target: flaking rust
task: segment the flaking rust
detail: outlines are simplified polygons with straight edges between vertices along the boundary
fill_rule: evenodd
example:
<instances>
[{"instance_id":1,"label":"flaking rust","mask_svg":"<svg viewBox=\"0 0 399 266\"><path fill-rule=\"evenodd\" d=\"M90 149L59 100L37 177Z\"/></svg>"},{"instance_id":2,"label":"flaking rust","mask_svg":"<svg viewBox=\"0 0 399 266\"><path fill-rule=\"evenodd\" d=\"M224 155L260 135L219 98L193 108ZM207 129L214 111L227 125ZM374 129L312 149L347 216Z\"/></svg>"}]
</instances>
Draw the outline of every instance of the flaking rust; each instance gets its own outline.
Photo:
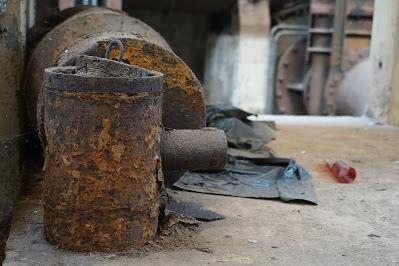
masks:
<instances>
[{"instance_id":1,"label":"flaking rust","mask_svg":"<svg viewBox=\"0 0 399 266\"><path fill-rule=\"evenodd\" d=\"M205 126L205 107L201 85L195 76L185 63L172 52L147 40L141 39L138 37L132 37L128 38L120 38L125 48L123 59L126 63L157 71L164 73L164 104L163 109L164 113L163 120L163 124L169 128L178 129L199 129ZM97 48L93 53L98 56L104 55L108 40L97 42ZM110 58L117 58L119 50L115 48L110 51Z\"/></svg>"},{"instance_id":2,"label":"flaking rust","mask_svg":"<svg viewBox=\"0 0 399 266\"><path fill-rule=\"evenodd\" d=\"M43 191L44 215L44 230L46 238L52 243L64 249L79 251L118 251L138 248L155 237L158 229L158 218L160 214L160 195L164 187L163 167L169 177L169 186L186 170L217 170L223 168L226 160L227 144L224 132L216 129L206 128L199 130L163 130L162 119L164 77L162 73L111 60L89 56L79 56L74 67L56 67L46 69L44 79L42 115L38 115L38 123L44 125L43 143L46 147L45 176ZM122 41L113 37L108 44L106 55L107 59L113 45L118 43L120 55L116 58L122 59L125 51Z\"/></svg>"},{"instance_id":3,"label":"flaking rust","mask_svg":"<svg viewBox=\"0 0 399 266\"><path fill-rule=\"evenodd\" d=\"M133 70L125 74L130 78L102 77L95 77L104 75L103 71L86 70L90 77L76 67L62 68L51 68L46 70L44 88L44 123L47 142L43 201L44 205L44 226L46 239L64 249L80 251L115 251L138 247L155 237L158 228L159 198L163 183L160 155L160 147L162 124L162 90L163 74L129 66ZM90 60L109 64L110 60L81 57L76 65L90 64ZM118 64L125 68L125 64L114 62L116 69Z\"/></svg>"},{"instance_id":4,"label":"flaking rust","mask_svg":"<svg viewBox=\"0 0 399 266\"><path fill-rule=\"evenodd\" d=\"M203 128L206 124L203 91L201 84L189 67L175 54L162 36L149 26L137 19L130 17L123 13L103 8L87 7L77 7L62 11L44 23L39 23L32 29L29 40L32 48L27 65L24 93L31 127L36 129L44 149L47 145L43 125L43 73L46 68L57 66L66 66L73 65L79 55L86 54L100 57L104 56L106 46L111 38L118 39L124 44L124 51L122 61L129 64L164 73L164 80L162 122L166 128L195 130ZM180 177L186 171L169 169L163 173L166 179L172 180L169 184ZM115 48L109 52L109 59L118 58L119 49Z\"/></svg>"},{"instance_id":5,"label":"flaking rust","mask_svg":"<svg viewBox=\"0 0 399 266\"><path fill-rule=\"evenodd\" d=\"M37 125L37 115L41 115L42 101L41 93L43 86L43 75L45 68L51 67L72 65L80 54L94 55L102 57L110 38L120 38L125 47L124 62L148 69L164 73L164 96L163 123L165 127L176 129L200 129L206 125L205 116L205 106L203 98L203 90L201 84L189 67L173 52L168 44L160 34L144 23L121 12L103 8L87 7L77 7L60 12L50 23L38 23L32 31L34 48L28 61L25 80L25 98L31 126L41 131L42 127L41 120ZM114 48L109 55L112 59L119 51Z\"/></svg>"}]
</instances>

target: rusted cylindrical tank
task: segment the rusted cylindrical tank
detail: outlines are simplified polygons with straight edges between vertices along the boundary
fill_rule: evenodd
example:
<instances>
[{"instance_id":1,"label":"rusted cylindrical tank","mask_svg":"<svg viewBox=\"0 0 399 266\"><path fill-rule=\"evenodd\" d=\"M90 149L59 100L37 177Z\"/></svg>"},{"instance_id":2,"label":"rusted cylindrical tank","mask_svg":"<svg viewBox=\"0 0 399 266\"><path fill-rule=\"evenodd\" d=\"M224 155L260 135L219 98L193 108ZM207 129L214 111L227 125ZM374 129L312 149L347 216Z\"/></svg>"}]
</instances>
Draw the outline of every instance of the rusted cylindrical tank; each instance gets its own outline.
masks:
<instances>
[{"instance_id":1,"label":"rusted cylindrical tank","mask_svg":"<svg viewBox=\"0 0 399 266\"><path fill-rule=\"evenodd\" d=\"M202 85L190 69L172 50L168 44L159 33L146 24L121 12L97 7L77 7L62 11L43 23L37 25L31 32L30 44L34 47L31 51L27 66L25 84L25 97L28 116L32 127L37 129L43 145L45 147L45 140L43 132L43 101L42 94L44 70L49 67L74 65L77 57L83 54L103 57L108 43L111 38L117 38L122 42L124 47L123 62L163 73L164 77L164 86L163 115L162 120L165 127L173 129L200 129L206 126L205 113L205 106ZM185 171L165 170L164 175L166 179L177 180ZM110 50L110 58L118 58L118 48Z\"/></svg>"},{"instance_id":2,"label":"rusted cylindrical tank","mask_svg":"<svg viewBox=\"0 0 399 266\"><path fill-rule=\"evenodd\" d=\"M80 7L63 11L48 22L44 23L42 28L39 24L34 31L37 35L32 37L34 46L27 65L25 89L25 96L28 113L32 126L40 129L40 119L37 125L37 116L41 116L42 101L40 95L42 88L44 70L49 67L73 65L79 55L84 54L103 57L105 52L105 48L111 38L117 38L121 40L125 48L123 62L159 72L164 73L164 90L163 123L166 127L176 129L198 129L205 126L205 106L203 98L203 90L199 81L190 69L172 50L168 44L160 34L146 24L121 12L97 7ZM110 58L117 58L118 49L111 49ZM48 25L54 26L50 31Z\"/></svg>"},{"instance_id":3,"label":"rusted cylindrical tank","mask_svg":"<svg viewBox=\"0 0 399 266\"><path fill-rule=\"evenodd\" d=\"M158 226L159 204L159 194L163 187L163 178L161 168L160 148L162 124L162 96L163 74L109 60L91 57L80 57L75 67L50 68L45 71L43 97L45 134L47 138L44 189L44 227L46 238L52 243L64 249L80 251L112 251L138 247L150 240L156 235Z\"/></svg>"}]
</instances>

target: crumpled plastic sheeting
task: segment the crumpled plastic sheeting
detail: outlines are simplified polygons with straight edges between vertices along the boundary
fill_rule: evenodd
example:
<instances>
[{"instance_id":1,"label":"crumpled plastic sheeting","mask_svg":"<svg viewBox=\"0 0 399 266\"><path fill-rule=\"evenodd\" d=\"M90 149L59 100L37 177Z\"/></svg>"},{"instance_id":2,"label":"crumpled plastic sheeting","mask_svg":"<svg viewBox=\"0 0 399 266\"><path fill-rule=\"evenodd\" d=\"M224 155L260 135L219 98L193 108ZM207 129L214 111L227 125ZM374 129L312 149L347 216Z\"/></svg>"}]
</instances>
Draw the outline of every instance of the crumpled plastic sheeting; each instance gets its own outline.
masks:
<instances>
[{"instance_id":1,"label":"crumpled plastic sheeting","mask_svg":"<svg viewBox=\"0 0 399 266\"><path fill-rule=\"evenodd\" d=\"M264 123L254 122L247 119L248 116L255 115L231 106L232 105L216 106L208 105L206 111L207 127L214 127L224 131L225 133L230 147L238 149L249 150L253 151L262 150L267 143L272 140L275 139L276 135L275 131Z\"/></svg>"},{"instance_id":2,"label":"crumpled plastic sheeting","mask_svg":"<svg viewBox=\"0 0 399 266\"><path fill-rule=\"evenodd\" d=\"M174 184L175 187L186 190L191 191L212 194L225 195L250 198L279 198L283 201L301 200L313 204L317 204L317 199L315 194L311 176L306 170L297 164L294 160L284 159L259 159L256 163L249 160L239 159L229 156L228 162L224 170L216 172L208 172L202 171L188 172Z\"/></svg>"},{"instance_id":3,"label":"crumpled plastic sheeting","mask_svg":"<svg viewBox=\"0 0 399 266\"><path fill-rule=\"evenodd\" d=\"M229 146L228 155L228 161L224 170L215 172L204 171L186 172L174 185L175 187L186 190L205 193L253 198L279 198L283 201L301 200L313 204L317 204L317 200L312 180L310 173L300 166L293 159L276 158L274 153L264 145L276 137L275 131L264 123L252 122L246 118L251 114L237 108L230 106L207 106L207 126L215 127L224 131L226 134Z\"/></svg>"}]
</instances>

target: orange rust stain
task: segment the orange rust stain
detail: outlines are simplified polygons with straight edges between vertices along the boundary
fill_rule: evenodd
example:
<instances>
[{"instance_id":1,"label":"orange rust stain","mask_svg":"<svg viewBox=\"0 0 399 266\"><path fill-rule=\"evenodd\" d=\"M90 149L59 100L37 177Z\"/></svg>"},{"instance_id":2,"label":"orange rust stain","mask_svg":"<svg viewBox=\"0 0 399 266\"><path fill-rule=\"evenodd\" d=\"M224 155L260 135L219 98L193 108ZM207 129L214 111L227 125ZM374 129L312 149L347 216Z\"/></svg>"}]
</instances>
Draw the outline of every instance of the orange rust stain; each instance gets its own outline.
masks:
<instances>
[{"instance_id":1,"label":"orange rust stain","mask_svg":"<svg viewBox=\"0 0 399 266\"><path fill-rule=\"evenodd\" d=\"M115 160L115 161L119 162L121 159L123 154L124 154L126 147L124 145L120 144L115 144L117 145L112 145L111 148L112 153Z\"/></svg>"},{"instance_id":2,"label":"orange rust stain","mask_svg":"<svg viewBox=\"0 0 399 266\"><path fill-rule=\"evenodd\" d=\"M57 109L61 107L62 105L62 100L61 102L60 98L57 98L55 102L55 108L57 108Z\"/></svg>"},{"instance_id":3,"label":"orange rust stain","mask_svg":"<svg viewBox=\"0 0 399 266\"><path fill-rule=\"evenodd\" d=\"M108 118L104 118L102 122L103 128L99 134L98 139L98 143L96 146L98 147L93 147L93 148L98 150L102 150L107 147L107 145L110 140L109 130L111 123L109 119Z\"/></svg>"},{"instance_id":4,"label":"orange rust stain","mask_svg":"<svg viewBox=\"0 0 399 266\"><path fill-rule=\"evenodd\" d=\"M145 93L131 96L123 95L110 95L90 93L78 93L56 92L59 96L46 95L46 115L57 113L61 115L47 121L45 130L49 141L48 148L53 152L45 159L50 161L47 173L44 196L46 205L44 215L45 225L45 234L50 242L72 250L87 250L91 249L110 250L139 246L156 235L159 207L158 203L160 174L159 150L156 143L159 143L161 131L161 106L160 96L153 97ZM61 122L70 112L75 112L85 122L77 123L72 119L66 119L67 123ZM59 97L62 102L60 109L55 108L54 98ZM137 213L141 219L132 219L132 213ZM125 112L133 106L136 112ZM139 123L135 126L137 121L148 121L148 123ZM63 182L58 182L64 177L69 177ZM144 100L136 106L136 101ZM97 122L91 124L92 119ZM97 103L100 108L96 109Z\"/></svg>"},{"instance_id":5,"label":"orange rust stain","mask_svg":"<svg viewBox=\"0 0 399 266\"><path fill-rule=\"evenodd\" d=\"M89 97L94 101L98 101L102 103L114 103L115 99L118 99L119 103L114 104L114 107L119 108L120 106L120 102L131 103L135 101L140 100L144 98L149 97L149 93L147 92L142 92L131 95L129 95L122 93L86 93L78 92L80 93L70 92L65 92L63 96L64 97L76 98L81 99L85 99Z\"/></svg>"},{"instance_id":6,"label":"orange rust stain","mask_svg":"<svg viewBox=\"0 0 399 266\"><path fill-rule=\"evenodd\" d=\"M125 42L125 50L123 59L130 64L135 65L164 73L165 77L165 89L169 90L176 89L183 92L188 96L187 99L192 102L192 106L198 112L202 112L203 108L204 108L202 86L186 64L173 53L156 45L143 40L135 39L137 40L130 40ZM116 47L110 51L109 58L118 59L119 51Z\"/></svg>"}]
</instances>

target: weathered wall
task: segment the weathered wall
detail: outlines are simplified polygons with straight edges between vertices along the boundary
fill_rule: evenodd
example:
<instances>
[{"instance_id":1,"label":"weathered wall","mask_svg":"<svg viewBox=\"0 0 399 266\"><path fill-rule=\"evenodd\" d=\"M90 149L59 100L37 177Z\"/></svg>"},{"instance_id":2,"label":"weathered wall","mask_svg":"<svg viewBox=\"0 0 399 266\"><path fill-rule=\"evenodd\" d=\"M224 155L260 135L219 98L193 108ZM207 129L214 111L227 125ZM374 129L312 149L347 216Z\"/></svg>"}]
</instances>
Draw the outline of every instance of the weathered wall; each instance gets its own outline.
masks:
<instances>
[{"instance_id":1,"label":"weathered wall","mask_svg":"<svg viewBox=\"0 0 399 266\"><path fill-rule=\"evenodd\" d=\"M238 81L238 86L233 93L233 104L245 110L256 113L267 113L271 105L270 97L268 87L268 78L270 42L268 37L271 25L270 9L268 0L253 1L249 0L239 0L238 4L240 36L239 41Z\"/></svg>"},{"instance_id":2,"label":"weathered wall","mask_svg":"<svg viewBox=\"0 0 399 266\"><path fill-rule=\"evenodd\" d=\"M225 32L220 34L210 34L208 37L208 42L206 59L204 77L204 83L205 97L207 104L232 104L232 93L234 88L237 87L238 81L238 65L239 59L238 52L239 38L238 34Z\"/></svg>"},{"instance_id":3,"label":"weathered wall","mask_svg":"<svg viewBox=\"0 0 399 266\"><path fill-rule=\"evenodd\" d=\"M396 33L399 29L397 26L397 18L399 14L398 10L399 6L399 2L391 0L379 0L375 2L373 21L371 48L370 56L372 67L372 84L367 103L367 115L373 118L383 121L387 121L389 103L391 95L392 72L394 60L394 46Z\"/></svg>"},{"instance_id":4,"label":"weathered wall","mask_svg":"<svg viewBox=\"0 0 399 266\"><path fill-rule=\"evenodd\" d=\"M21 141L22 137L21 130L21 122L20 89L22 74L24 54L26 7L27 1L23 0L16 0L12 1L6 1L6 6L3 13L0 13L0 116L0 236L9 218L12 205L17 195L20 183L19 178L21 162Z\"/></svg>"},{"instance_id":5,"label":"weathered wall","mask_svg":"<svg viewBox=\"0 0 399 266\"><path fill-rule=\"evenodd\" d=\"M388 111L388 123L393 124L391 125L399 126L399 34L395 34L394 55L393 59L394 59L393 69L392 73L391 88L392 89L391 93L389 106ZM396 31L399 31L399 10L397 10L396 23ZM399 9L399 6L396 8Z\"/></svg>"},{"instance_id":6,"label":"weathered wall","mask_svg":"<svg viewBox=\"0 0 399 266\"><path fill-rule=\"evenodd\" d=\"M258 1L240 0L238 3L238 19L239 29L235 32L231 32L215 35L211 35L209 39L205 73L204 84L207 103L228 104L232 104L245 110L256 113L270 113L273 107L272 100L272 88L268 88L269 78L269 72L271 67L270 60L271 43L268 36L270 29L270 18L269 1L265 0Z\"/></svg>"}]
</instances>

